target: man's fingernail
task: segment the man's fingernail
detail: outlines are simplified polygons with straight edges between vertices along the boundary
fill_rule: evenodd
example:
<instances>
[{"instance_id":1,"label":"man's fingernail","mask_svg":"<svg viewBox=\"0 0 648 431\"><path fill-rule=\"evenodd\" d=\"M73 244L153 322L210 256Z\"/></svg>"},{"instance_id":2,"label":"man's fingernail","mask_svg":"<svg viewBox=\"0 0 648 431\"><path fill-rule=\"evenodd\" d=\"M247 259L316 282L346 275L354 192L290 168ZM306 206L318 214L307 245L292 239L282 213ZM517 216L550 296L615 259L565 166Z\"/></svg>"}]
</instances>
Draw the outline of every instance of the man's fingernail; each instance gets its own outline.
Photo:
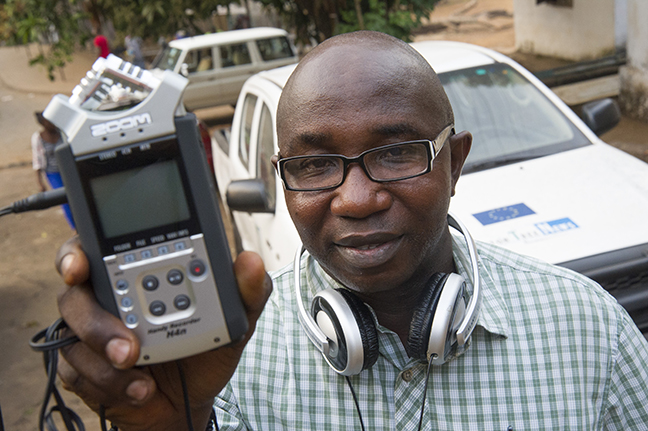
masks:
<instances>
[{"instance_id":1,"label":"man's fingernail","mask_svg":"<svg viewBox=\"0 0 648 431\"><path fill-rule=\"evenodd\" d=\"M129 341L122 339L117 338L110 340L106 347L106 353L108 357L114 365L118 366L122 366L126 362L129 357L131 350L131 344Z\"/></svg>"},{"instance_id":2,"label":"man's fingernail","mask_svg":"<svg viewBox=\"0 0 648 431\"><path fill-rule=\"evenodd\" d=\"M75 258L73 254L68 254L63 257L63 258L61 262L61 272L62 274L66 274L69 270Z\"/></svg>"},{"instance_id":3,"label":"man's fingernail","mask_svg":"<svg viewBox=\"0 0 648 431\"><path fill-rule=\"evenodd\" d=\"M136 380L129 385L126 390L127 396L138 401L144 400L147 396L149 392L149 387L146 381L140 380Z\"/></svg>"}]
</instances>

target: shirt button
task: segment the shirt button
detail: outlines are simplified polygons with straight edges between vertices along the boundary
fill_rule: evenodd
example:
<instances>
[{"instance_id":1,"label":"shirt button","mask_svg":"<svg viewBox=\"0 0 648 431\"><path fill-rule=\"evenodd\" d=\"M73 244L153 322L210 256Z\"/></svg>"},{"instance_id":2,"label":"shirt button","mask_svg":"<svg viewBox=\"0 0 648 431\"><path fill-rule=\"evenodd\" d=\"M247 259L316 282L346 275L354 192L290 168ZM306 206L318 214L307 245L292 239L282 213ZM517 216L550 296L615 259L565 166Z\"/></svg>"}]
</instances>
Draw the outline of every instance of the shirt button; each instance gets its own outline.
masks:
<instances>
[{"instance_id":1,"label":"shirt button","mask_svg":"<svg viewBox=\"0 0 648 431\"><path fill-rule=\"evenodd\" d=\"M412 380L413 376L413 374L411 370L407 370L402 373L402 378L405 382L409 382Z\"/></svg>"}]
</instances>

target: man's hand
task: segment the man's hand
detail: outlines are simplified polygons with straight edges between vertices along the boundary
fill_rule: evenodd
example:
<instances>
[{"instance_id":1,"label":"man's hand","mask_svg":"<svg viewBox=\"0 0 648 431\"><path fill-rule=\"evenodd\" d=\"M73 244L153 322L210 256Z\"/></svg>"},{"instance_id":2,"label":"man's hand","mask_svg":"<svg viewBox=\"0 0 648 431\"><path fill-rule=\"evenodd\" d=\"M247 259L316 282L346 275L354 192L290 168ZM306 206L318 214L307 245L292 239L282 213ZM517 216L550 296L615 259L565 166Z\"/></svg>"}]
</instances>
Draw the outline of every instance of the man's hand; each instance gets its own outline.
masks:
<instances>
[{"instance_id":1,"label":"man's hand","mask_svg":"<svg viewBox=\"0 0 648 431\"><path fill-rule=\"evenodd\" d=\"M101 308L96 301L88 281L89 271L88 261L75 237L60 248L56 261L57 269L69 287L59 295L58 303L61 316L81 341L63 349L58 373L66 388L76 393L97 413L101 404L105 407L106 417L122 430L186 430L183 395L176 362L133 368L139 354L139 342L135 335L116 317ZM214 398L227 383L235 370L244 347L254 330L256 322L272 290L272 283L259 256L250 252L244 252L236 259L234 270L249 322L250 328L243 341L208 352L181 360L187 384L195 430L205 429Z\"/></svg>"}]
</instances>

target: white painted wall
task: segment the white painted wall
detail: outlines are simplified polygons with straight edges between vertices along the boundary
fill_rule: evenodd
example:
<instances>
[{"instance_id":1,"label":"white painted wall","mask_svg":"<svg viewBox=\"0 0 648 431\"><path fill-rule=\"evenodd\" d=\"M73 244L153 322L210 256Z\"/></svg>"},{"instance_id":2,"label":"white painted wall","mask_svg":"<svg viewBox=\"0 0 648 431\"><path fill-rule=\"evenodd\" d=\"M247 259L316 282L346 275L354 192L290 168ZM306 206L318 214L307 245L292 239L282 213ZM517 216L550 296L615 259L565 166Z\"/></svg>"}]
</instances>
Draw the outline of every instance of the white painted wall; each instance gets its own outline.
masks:
<instances>
[{"instance_id":1,"label":"white painted wall","mask_svg":"<svg viewBox=\"0 0 648 431\"><path fill-rule=\"evenodd\" d=\"M627 26L628 28L628 15L627 0L615 0L615 44L617 48L625 48L627 43L628 35Z\"/></svg>"},{"instance_id":2,"label":"white painted wall","mask_svg":"<svg viewBox=\"0 0 648 431\"><path fill-rule=\"evenodd\" d=\"M621 92L619 100L621 106L626 115L648 122L648 4L647 0L628 0L628 38L627 42L628 64L620 70Z\"/></svg>"},{"instance_id":3,"label":"white painted wall","mask_svg":"<svg viewBox=\"0 0 648 431\"><path fill-rule=\"evenodd\" d=\"M627 45L629 61L631 66L643 69L648 71L648 1L644 0L629 0L628 5L628 41Z\"/></svg>"},{"instance_id":4,"label":"white painted wall","mask_svg":"<svg viewBox=\"0 0 648 431\"><path fill-rule=\"evenodd\" d=\"M517 49L524 52L550 56L572 60L583 60L595 58L614 52L616 39L615 28L615 0L573 0L573 7L560 7L544 3L536 4L536 0L514 0L514 21Z\"/></svg>"}]
</instances>

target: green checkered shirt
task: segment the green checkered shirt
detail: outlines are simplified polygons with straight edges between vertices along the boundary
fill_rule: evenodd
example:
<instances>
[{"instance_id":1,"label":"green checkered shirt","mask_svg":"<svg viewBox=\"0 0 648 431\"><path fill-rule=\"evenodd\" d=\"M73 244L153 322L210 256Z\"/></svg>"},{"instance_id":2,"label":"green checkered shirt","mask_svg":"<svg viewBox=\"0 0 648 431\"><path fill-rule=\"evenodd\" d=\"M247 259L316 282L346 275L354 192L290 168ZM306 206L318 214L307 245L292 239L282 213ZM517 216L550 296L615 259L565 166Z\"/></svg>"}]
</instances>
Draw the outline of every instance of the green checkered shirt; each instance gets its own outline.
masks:
<instances>
[{"instance_id":1,"label":"green checkered shirt","mask_svg":"<svg viewBox=\"0 0 648 431\"><path fill-rule=\"evenodd\" d=\"M483 294L483 303L471 344L466 353L445 365L432 367L427 394L423 424L424 430L548 430L648 430L648 344L624 310L601 287L576 273L515 254L499 247L480 243L478 247ZM298 320L292 268L286 268L273 274L274 290L230 385L215 400L219 430L360 430L360 420L349 388L344 378L333 371L307 337ZM378 324L380 354L375 366L349 379L359 399L359 408L366 430L417 430L424 388L426 364L410 359L397 335ZM306 253L302 259L302 295L307 307L315 291L338 285ZM458 272L468 280L468 254L460 236L454 239L454 259Z\"/></svg>"}]
</instances>

